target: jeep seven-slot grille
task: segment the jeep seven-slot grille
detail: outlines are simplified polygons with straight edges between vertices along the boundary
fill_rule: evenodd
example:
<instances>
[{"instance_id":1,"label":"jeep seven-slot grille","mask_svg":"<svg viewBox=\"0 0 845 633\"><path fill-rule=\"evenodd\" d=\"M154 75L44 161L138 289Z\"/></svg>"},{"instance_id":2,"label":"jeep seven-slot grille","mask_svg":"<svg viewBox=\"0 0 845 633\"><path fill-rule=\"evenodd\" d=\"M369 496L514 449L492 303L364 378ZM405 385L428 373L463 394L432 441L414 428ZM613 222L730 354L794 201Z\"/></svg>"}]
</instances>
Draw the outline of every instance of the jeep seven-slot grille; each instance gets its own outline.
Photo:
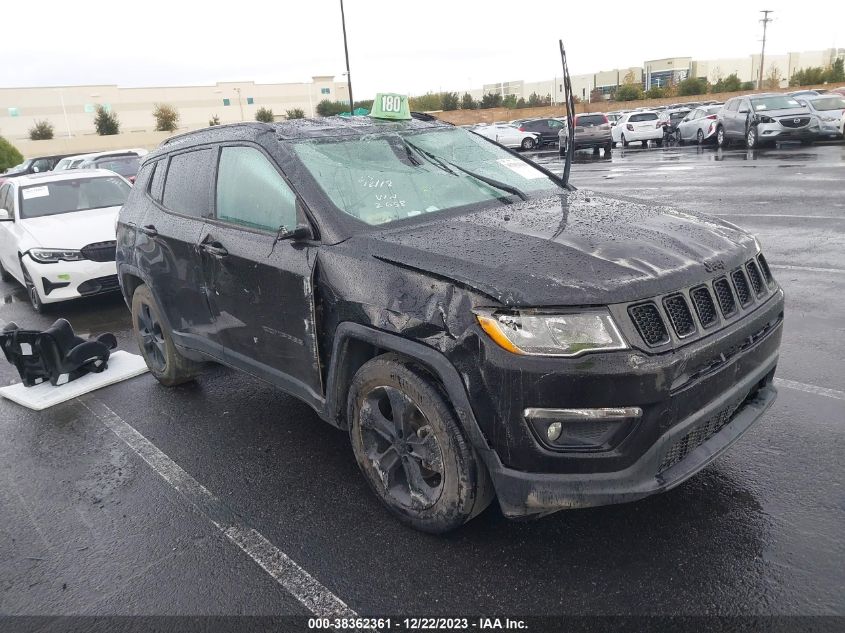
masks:
<instances>
[{"instance_id":1,"label":"jeep seven-slot grille","mask_svg":"<svg viewBox=\"0 0 845 633\"><path fill-rule=\"evenodd\" d=\"M721 312L727 318L733 315L737 310L736 303L728 281L726 277L720 277L713 284Z\"/></svg>"},{"instance_id":2,"label":"jeep seven-slot grille","mask_svg":"<svg viewBox=\"0 0 845 633\"><path fill-rule=\"evenodd\" d=\"M713 301L710 292L706 286L702 286L694 289L689 293L692 300L701 325L705 329L715 324L719 319L714 302Z\"/></svg>"},{"instance_id":3,"label":"jeep seven-slot grille","mask_svg":"<svg viewBox=\"0 0 845 633\"><path fill-rule=\"evenodd\" d=\"M753 260L746 263L746 268L750 282L755 294L758 296L765 292L765 286L760 272L755 262Z\"/></svg>"},{"instance_id":4,"label":"jeep seven-slot grille","mask_svg":"<svg viewBox=\"0 0 845 633\"><path fill-rule=\"evenodd\" d=\"M683 292L675 292L655 300L628 306L628 313L635 327L647 345L656 347L668 344L671 339L669 332L669 325L679 339L692 336L699 328L707 329L719 323L721 314L722 320L730 319L754 302L754 296L763 297L774 283L764 257L760 254L726 276L719 277L710 283L700 285L691 289L688 296Z\"/></svg>"},{"instance_id":5,"label":"jeep seven-slot grille","mask_svg":"<svg viewBox=\"0 0 845 633\"><path fill-rule=\"evenodd\" d=\"M767 284L771 285L773 282L773 278L769 267L767 261L762 253L760 253L757 258L758 263L765 279Z\"/></svg>"},{"instance_id":6,"label":"jeep seven-slot grille","mask_svg":"<svg viewBox=\"0 0 845 633\"><path fill-rule=\"evenodd\" d=\"M655 304L651 303L637 305L629 308L629 313L638 331L648 345L655 346L669 342L669 335L657 308Z\"/></svg>"},{"instance_id":7,"label":"jeep seven-slot grille","mask_svg":"<svg viewBox=\"0 0 845 633\"><path fill-rule=\"evenodd\" d=\"M678 294L667 296L663 301L665 311L669 317L675 331L679 337L685 337L695 332L696 328L695 322L683 295Z\"/></svg>"},{"instance_id":8,"label":"jeep seven-slot grille","mask_svg":"<svg viewBox=\"0 0 845 633\"><path fill-rule=\"evenodd\" d=\"M746 307L752 300L751 290L750 289L741 268L737 269L731 275L732 280L741 306Z\"/></svg>"}]
</instances>

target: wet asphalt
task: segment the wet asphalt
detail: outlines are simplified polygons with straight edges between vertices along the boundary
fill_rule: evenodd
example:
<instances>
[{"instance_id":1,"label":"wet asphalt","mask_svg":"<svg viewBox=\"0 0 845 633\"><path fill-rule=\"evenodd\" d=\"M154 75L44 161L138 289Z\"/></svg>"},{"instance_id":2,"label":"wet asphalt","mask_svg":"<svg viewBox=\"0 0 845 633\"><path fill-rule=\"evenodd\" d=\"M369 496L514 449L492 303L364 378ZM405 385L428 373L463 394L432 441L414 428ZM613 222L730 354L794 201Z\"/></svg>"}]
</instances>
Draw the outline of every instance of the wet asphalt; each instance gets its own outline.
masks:
<instances>
[{"instance_id":1,"label":"wet asphalt","mask_svg":"<svg viewBox=\"0 0 845 633\"><path fill-rule=\"evenodd\" d=\"M562 512L535 522L507 522L495 506L456 532L435 538L401 526L382 509L358 472L345 435L321 422L308 407L270 386L223 367L213 367L195 383L167 390L147 375L100 390L94 396L143 435L255 529L361 615L561 615L566 614L845 615L845 282L845 143L754 151L689 147L616 150L611 158L578 152L572 178L574 185L715 214L757 233L788 301L778 378L783 379L778 400L762 421L725 455L694 478L669 493L626 505ZM307 610L222 534L78 400L37 413L0 400L0 614L180 615L307 614ZM118 296L80 301L44 317L33 314L19 286L0 283L0 320L38 329L64 315L80 333L115 332L121 348L136 352L126 308ZM561 169L556 151L542 151L531 156L553 170ZM0 383L16 382L14 368L1 365Z\"/></svg>"}]
</instances>

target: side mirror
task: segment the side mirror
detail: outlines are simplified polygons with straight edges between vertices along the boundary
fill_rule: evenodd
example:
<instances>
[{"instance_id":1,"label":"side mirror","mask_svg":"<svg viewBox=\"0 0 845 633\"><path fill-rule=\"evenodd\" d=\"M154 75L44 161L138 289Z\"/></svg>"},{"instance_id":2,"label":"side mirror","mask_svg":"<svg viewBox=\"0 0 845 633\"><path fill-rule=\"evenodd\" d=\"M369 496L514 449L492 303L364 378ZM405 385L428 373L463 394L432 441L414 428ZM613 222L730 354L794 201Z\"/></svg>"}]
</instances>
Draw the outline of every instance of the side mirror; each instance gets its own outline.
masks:
<instances>
[{"instance_id":1,"label":"side mirror","mask_svg":"<svg viewBox=\"0 0 845 633\"><path fill-rule=\"evenodd\" d=\"M310 227L305 224L298 224L294 229L290 230L281 229L277 236L277 241L282 241L286 240L299 241L313 239L313 235Z\"/></svg>"},{"instance_id":2,"label":"side mirror","mask_svg":"<svg viewBox=\"0 0 845 633\"><path fill-rule=\"evenodd\" d=\"M12 221L13 219L9 211L5 209L0 209L0 221Z\"/></svg>"}]
</instances>

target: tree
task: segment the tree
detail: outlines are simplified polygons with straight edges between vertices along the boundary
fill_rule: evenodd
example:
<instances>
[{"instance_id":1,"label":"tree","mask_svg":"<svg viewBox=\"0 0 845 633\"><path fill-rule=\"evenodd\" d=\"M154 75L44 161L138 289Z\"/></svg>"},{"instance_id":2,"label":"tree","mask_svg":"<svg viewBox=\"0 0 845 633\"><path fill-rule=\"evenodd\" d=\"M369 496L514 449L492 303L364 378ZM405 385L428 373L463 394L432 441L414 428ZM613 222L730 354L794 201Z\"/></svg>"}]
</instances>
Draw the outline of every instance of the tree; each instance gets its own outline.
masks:
<instances>
[{"instance_id":1,"label":"tree","mask_svg":"<svg viewBox=\"0 0 845 633\"><path fill-rule=\"evenodd\" d=\"M728 92L737 92L743 90L742 83L735 72L723 78L720 77L715 83L711 85L711 92L715 93Z\"/></svg>"},{"instance_id":2,"label":"tree","mask_svg":"<svg viewBox=\"0 0 845 633\"><path fill-rule=\"evenodd\" d=\"M501 94L497 93L488 93L482 97L480 104L480 109L487 109L501 107L503 102L503 98Z\"/></svg>"},{"instance_id":3,"label":"tree","mask_svg":"<svg viewBox=\"0 0 845 633\"><path fill-rule=\"evenodd\" d=\"M220 124L219 116L215 114L210 120L209 118L209 126L215 126Z\"/></svg>"},{"instance_id":4,"label":"tree","mask_svg":"<svg viewBox=\"0 0 845 633\"><path fill-rule=\"evenodd\" d=\"M810 67L796 71L790 79L789 86L799 86L814 85L824 83L825 79L825 69L820 66L816 67Z\"/></svg>"},{"instance_id":5,"label":"tree","mask_svg":"<svg viewBox=\"0 0 845 633\"><path fill-rule=\"evenodd\" d=\"M10 168L19 164L24 161L22 154L11 143L1 136L0 137L0 173Z\"/></svg>"},{"instance_id":6,"label":"tree","mask_svg":"<svg viewBox=\"0 0 845 633\"><path fill-rule=\"evenodd\" d=\"M442 110L442 106L440 94L436 93L425 93L427 94L415 97L410 97L409 102L409 106L412 111L433 111Z\"/></svg>"},{"instance_id":7,"label":"tree","mask_svg":"<svg viewBox=\"0 0 845 633\"><path fill-rule=\"evenodd\" d=\"M94 124L97 134L102 136L118 134L120 125L116 114L108 110L103 105L96 105Z\"/></svg>"},{"instance_id":8,"label":"tree","mask_svg":"<svg viewBox=\"0 0 845 633\"><path fill-rule=\"evenodd\" d=\"M517 98L515 94L510 94L505 96L502 102L503 107L510 109L515 109L517 104Z\"/></svg>"},{"instance_id":9,"label":"tree","mask_svg":"<svg viewBox=\"0 0 845 633\"><path fill-rule=\"evenodd\" d=\"M288 120L295 119L301 119L305 117L305 114L303 110L299 108L295 108L286 110L286 117Z\"/></svg>"},{"instance_id":10,"label":"tree","mask_svg":"<svg viewBox=\"0 0 845 633\"><path fill-rule=\"evenodd\" d=\"M665 90L662 88L654 86L656 87L652 87L645 91L644 96L648 99L659 99L665 97Z\"/></svg>"},{"instance_id":11,"label":"tree","mask_svg":"<svg viewBox=\"0 0 845 633\"><path fill-rule=\"evenodd\" d=\"M465 92L461 99L461 109L470 110L478 108L478 104L469 92Z\"/></svg>"},{"instance_id":12,"label":"tree","mask_svg":"<svg viewBox=\"0 0 845 633\"><path fill-rule=\"evenodd\" d=\"M753 90L754 88L754 82L752 81L747 81L742 83L741 91L746 91Z\"/></svg>"},{"instance_id":13,"label":"tree","mask_svg":"<svg viewBox=\"0 0 845 633\"><path fill-rule=\"evenodd\" d=\"M677 84L677 94L681 96L685 96L705 94L707 92L708 84L706 78L698 78L690 77Z\"/></svg>"},{"instance_id":14,"label":"tree","mask_svg":"<svg viewBox=\"0 0 845 633\"><path fill-rule=\"evenodd\" d=\"M260 107L256 112L255 117L256 121L268 123L272 123L274 120L274 115L272 109L264 107Z\"/></svg>"},{"instance_id":15,"label":"tree","mask_svg":"<svg viewBox=\"0 0 845 633\"><path fill-rule=\"evenodd\" d=\"M32 140L51 140L54 136L54 127L48 120L39 120L35 122L35 124L29 131L29 138Z\"/></svg>"},{"instance_id":16,"label":"tree","mask_svg":"<svg viewBox=\"0 0 845 633\"><path fill-rule=\"evenodd\" d=\"M769 73L765 77L762 88L770 90L776 89L780 87L781 79L782 77L780 69L776 66L771 66Z\"/></svg>"},{"instance_id":17,"label":"tree","mask_svg":"<svg viewBox=\"0 0 845 633\"><path fill-rule=\"evenodd\" d=\"M318 103L316 110L318 115L323 117L337 115L348 110L349 106L349 102L332 101L328 99L324 99Z\"/></svg>"},{"instance_id":18,"label":"tree","mask_svg":"<svg viewBox=\"0 0 845 633\"><path fill-rule=\"evenodd\" d=\"M637 84L624 84L618 88L615 94L615 99L618 101L631 101L638 100L643 98L643 90L641 86Z\"/></svg>"},{"instance_id":19,"label":"tree","mask_svg":"<svg viewBox=\"0 0 845 633\"><path fill-rule=\"evenodd\" d=\"M459 105L459 98L457 93L453 92L442 92L441 95L441 103L443 111L453 111L458 109Z\"/></svg>"},{"instance_id":20,"label":"tree","mask_svg":"<svg viewBox=\"0 0 845 633\"><path fill-rule=\"evenodd\" d=\"M371 112L373 106L374 100L371 99L369 100L354 101L354 109L364 109Z\"/></svg>"},{"instance_id":21,"label":"tree","mask_svg":"<svg viewBox=\"0 0 845 633\"><path fill-rule=\"evenodd\" d=\"M601 89L596 87L591 90L590 95L590 102L597 102L605 100L604 94Z\"/></svg>"},{"instance_id":22,"label":"tree","mask_svg":"<svg viewBox=\"0 0 845 633\"><path fill-rule=\"evenodd\" d=\"M541 96L535 92L532 92L528 99L528 107L538 107L547 106L551 104L551 95L546 95L545 97Z\"/></svg>"},{"instance_id":23,"label":"tree","mask_svg":"<svg viewBox=\"0 0 845 633\"><path fill-rule=\"evenodd\" d=\"M830 83L839 83L845 81L845 59L841 58L835 60L831 67L827 70L825 80Z\"/></svg>"},{"instance_id":24,"label":"tree","mask_svg":"<svg viewBox=\"0 0 845 633\"><path fill-rule=\"evenodd\" d=\"M153 115L156 121L156 131L164 131L171 132L176 130L178 126L179 114L176 108L168 104L158 104L154 104Z\"/></svg>"},{"instance_id":25,"label":"tree","mask_svg":"<svg viewBox=\"0 0 845 633\"><path fill-rule=\"evenodd\" d=\"M623 80L623 85L632 85L636 84L636 76L632 68L624 75Z\"/></svg>"}]
</instances>

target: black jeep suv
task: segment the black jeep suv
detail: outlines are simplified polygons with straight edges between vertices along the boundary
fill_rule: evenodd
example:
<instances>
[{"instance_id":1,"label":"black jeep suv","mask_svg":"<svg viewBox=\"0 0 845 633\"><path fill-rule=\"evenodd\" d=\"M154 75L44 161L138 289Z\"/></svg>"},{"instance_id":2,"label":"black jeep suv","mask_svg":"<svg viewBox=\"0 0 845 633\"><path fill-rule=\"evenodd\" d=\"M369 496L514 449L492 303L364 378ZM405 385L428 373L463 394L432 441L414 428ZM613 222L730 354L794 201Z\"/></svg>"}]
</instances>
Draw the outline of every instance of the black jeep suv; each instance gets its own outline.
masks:
<instances>
[{"instance_id":1,"label":"black jeep suv","mask_svg":"<svg viewBox=\"0 0 845 633\"><path fill-rule=\"evenodd\" d=\"M475 134L436 121L337 118L219 126L171 138L144 160L137 182L119 217L117 256L119 278L143 354L154 376L166 386L194 379L207 361L222 363L263 379L304 400L326 421L349 432L353 452L371 488L394 514L419 529L439 533L459 526L484 509L495 496L506 516L538 516L562 509L631 501L674 487L704 467L745 432L773 402L784 299L754 236L714 218L566 187L554 174Z\"/></svg>"}]
</instances>

